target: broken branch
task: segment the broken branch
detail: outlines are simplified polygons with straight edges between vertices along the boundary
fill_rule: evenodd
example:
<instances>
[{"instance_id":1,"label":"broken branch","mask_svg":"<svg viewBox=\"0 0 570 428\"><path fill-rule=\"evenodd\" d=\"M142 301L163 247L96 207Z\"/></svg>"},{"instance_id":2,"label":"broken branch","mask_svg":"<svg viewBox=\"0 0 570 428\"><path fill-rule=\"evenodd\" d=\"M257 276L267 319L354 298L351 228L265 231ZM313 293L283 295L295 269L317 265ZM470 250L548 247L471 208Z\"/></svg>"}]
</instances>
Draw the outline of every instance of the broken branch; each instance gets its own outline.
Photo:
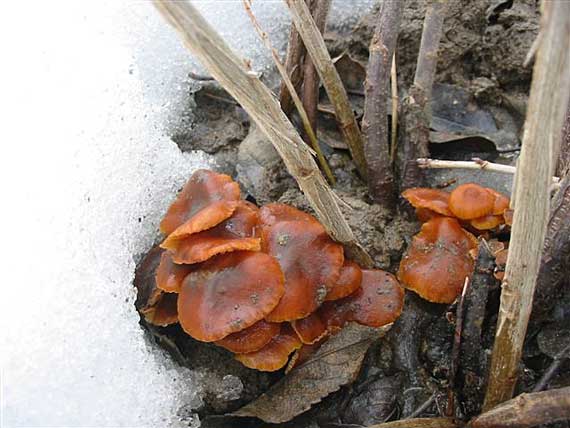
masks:
<instances>
[{"instance_id":1,"label":"broken branch","mask_svg":"<svg viewBox=\"0 0 570 428\"><path fill-rule=\"evenodd\" d=\"M560 421L567 420L570 414L570 387L566 387L537 393L522 394L487 412L474 419L470 424L472 428L528 428L539 425Z\"/></svg>"},{"instance_id":2,"label":"broken branch","mask_svg":"<svg viewBox=\"0 0 570 428\"><path fill-rule=\"evenodd\" d=\"M371 198L376 202L386 206L393 205L395 199L394 178L390 160L387 104L390 94L390 75L399 29L403 5L401 1L383 1L379 13L379 19L374 31L369 51L370 51L365 84L365 97L364 114L362 122L362 130L365 137L365 144L364 148L368 170L368 187Z\"/></svg>"},{"instance_id":3,"label":"broken branch","mask_svg":"<svg viewBox=\"0 0 570 428\"><path fill-rule=\"evenodd\" d=\"M549 216L549 189L554 168L555 140L560 138L563 119L570 93L570 75L568 71L570 63L570 3L544 1L541 23L542 36L534 67L521 153L515 179L514 203L515 209L508 257L502 288L500 307L486 395L483 409L488 410L511 398L517 379L520 358L531 310Z\"/></svg>"},{"instance_id":4,"label":"broken branch","mask_svg":"<svg viewBox=\"0 0 570 428\"><path fill-rule=\"evenodd\" d=\"M361 176L367 177L366 162L363 149L363 139L345 89L329 54L322 36L312 17L309 9L303 0L285 0L290 12L294 24L301 37L323 83L331 103L334 107L340 130L349 148L353 160Z\"/></svg>"},{"instance_id":5,"label":"broken branch","mask_svg":"<svg viewBox=\"0 0 570 428\"><path fill-rule=\"evenodd\" d=\"M360 263L366 266L372 266L372 259L357 242L337 203L337 199L321 174L312 156L309 148L301 138L278 104L270 90L248 68L245 62L236 55L219 35L190 3L183 1L154 0L154 5L162 15L178 32L187 47L202 63L208 71L240 104L280 154L288 170L297 181L319 219L334 239L346 245L347 251Z\"/></svg>"}]
</instances>

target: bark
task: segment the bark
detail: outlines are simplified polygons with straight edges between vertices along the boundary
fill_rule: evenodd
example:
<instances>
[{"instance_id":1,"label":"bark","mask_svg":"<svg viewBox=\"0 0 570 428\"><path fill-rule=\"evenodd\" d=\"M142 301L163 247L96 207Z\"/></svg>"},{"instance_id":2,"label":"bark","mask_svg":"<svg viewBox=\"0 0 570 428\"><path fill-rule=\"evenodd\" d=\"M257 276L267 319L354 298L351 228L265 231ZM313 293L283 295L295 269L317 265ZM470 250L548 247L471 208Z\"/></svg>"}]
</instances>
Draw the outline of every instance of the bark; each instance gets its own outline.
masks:
<instances>
[{"instance_id":1,"label":"bark","mask_svg":"<svg viewBox=\"0 0 570 428\"><path fill-rule=\"evenodd\" d=\"M370 52L365 85L365 97L364 116L362 122L362 128L365 138L365 153L368 170L368 187L370 196L375 202L389 207L394 204L395 198L394 178L390 160L387 101L390 96L390 78L393 55L396 47L403 6L403 1L384 1L381 6L378 22L374 32L370 47Z\"/></svg>"}]
</instances>

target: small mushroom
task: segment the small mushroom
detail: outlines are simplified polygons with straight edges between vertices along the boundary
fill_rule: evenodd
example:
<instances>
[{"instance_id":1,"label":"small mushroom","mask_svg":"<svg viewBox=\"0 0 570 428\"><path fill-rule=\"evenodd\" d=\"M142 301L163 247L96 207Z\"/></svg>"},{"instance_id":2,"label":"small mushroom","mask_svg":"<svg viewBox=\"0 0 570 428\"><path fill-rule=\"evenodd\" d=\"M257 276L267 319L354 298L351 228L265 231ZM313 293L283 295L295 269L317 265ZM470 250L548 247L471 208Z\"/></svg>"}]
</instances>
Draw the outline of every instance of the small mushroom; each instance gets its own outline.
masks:
<instances>
[{"instance_id":1,"label":"small mushroom","mask_svg":"<svg viewBox=\"0 0 570 428\"><path fill-rule=\"evenodd\" d=\"M258 208L254 205L246 201L239 201L235 210L231 216L217 225L207 230L192 234L182 239L178 239L163 243L162 246L172 251L172 259L177 263L193 264L204 261L217 254L239 250L260 251L260 239L255 235L259 221Z\"/></svg>"},{"instance_id":2,"label":"small mushroom","mask_svg":"<svg viewBox=\"0 0 570 428\"><path fill-rule=\"evenodd\" d=\"M474 261L470 254L470 250L476 249L478 244L477 239L461 227L457 219L446 217L438 217L423 224L420 232L413 238L412 243L401 261L398 273L398 277L405 287L417 293L428 301L440 303L452 303L461 292L466 277L472 274Z\"/></svg>"},{"instance_id":3,"label":"small mushroom","mask_svg":"<svg viewBox=\"0 0 570 428\"><path fill-rule=\"evenodd\" d=\"M326 336L328 332L327 324L321 318L318 311L311 314L307 317L297 320L291 322L291 326L297 334L303 344L312 344L317 342Z\"/></svg>"},{"instance_id":4,"label":"small mushroom","mask_svg":"<svg viewBox=\"0 0 570 428\"><path fill-rule=\"evenodd\" d=\"M326 301L337 300L347 296L356 291L360 286L362 279L362 271L358 264L350 260L346 260L341 270L339 278L329 290L325 298Z\"/></svg>"},{"instance_id":5,"label":"small mushroom","mask_svg":"<svg viewBox=\"0 0 570 428\"><path fill-rule=\"evenodd\" d=\"M380 327L394 322L399 316L403 308L404 298L404 289L393 274L380 270L369 270L363 269L361 286L357 291L345 298L335 301L325 303L321 309L317 312L329 327L342 327L347 321L353 321L371 327Z\"/></svg>"},{"instance_id":6,"label":"small mushroom","mask_svg":"<svg viewBox=\"0 0 570 428\"><path fill-rule=\"evenodd\" d=\"M135 272L134 284L137 289L137 298L135 302L136 307L147 322L160 326L164 326L178 322L176 301L177 303L177 294L166 293L157 286L156 276L164 251L158 246L150 250L138 266Z\"/></svg>"},{"instance_id":7,"label":"small mushroom","mask_svg":"<svg viewBox=\"0 0 570 428\"><path fill-rule=\"evenodd\" d=\"M494 215L501 215L509 208L510 204L510 199L506 196L490 188L485 189L492 194L495 198L492 213Z\"/></svg>"},{"instance_id":8,"label":"small mushroom","mask_svg":"<svg viewBox=\"0 0 570 428\"><path fill-rule=\"evenodd\" d=\"M339 278L344 261L343 247L332 241L323 228L316 220L306 221L283 221L277 222L271 226L262 225L262 250L277 259L285 276L285 293L276 308L265 318L269 321L276 322L291 321L305 317L314 312L324 301L327 294Z\"/></svg>"},{"instance_id":9,"label":"small mushroom","mask_svg":"<svg viewBox=\"0 0 570 428\"><path fill-rule=\"evenodd\" d=\"M474 228L478 230L489 230L494 229L499 226L503 223L503 215L494 215L490 214L470 220L469 224Z\"/></svg>"},{"instance_id":10,"label":"small mushroom","mask_svg":"<svg viewBox=\"0 0 570 428\"><path fill-rule=\"evenodd\" d=\"M467 183L459 186L452 191L449 198L449 208L456 217L463 220L470 220L492 214L495 206L495 195L486 188L474 183Z\"/></svg>"},{"instance_id":11,"label":"small mushroom","mask_svg":"<svg viewBox=\"0 0 570 428\"><path fill-rule=\"evenodd\" d=\"M198 170L192 176L169 208L160 225L160 231L169 236L162 248L168 248L171 241L211 228L229 217L236 208L240 195L239 185L228 176L207 170Z\"/></svg>"},{"instance_id":12,"label":"small mushroom","mask_svg":"<svg viewBox=\"0 0 570 428\"><path fill-rule=\"evenodd\" d=\"M402 195L416 210L420 210L420 215L425 218L425 217L429 212L427 210L445 216L453 216L453 214L449 208L449 202L450 194L444 190L428 188L411 188L404 191Z\"/></svg>"},{"instance_id":13,"label":"small mushroom","mask_svg":"<svg viewBox=\"0 0 570 428\"><path fill-rule=\"evenodd\" d=\"M274 337L280 333L281 328L281 324L275 323L270 323L264 320L260 320L251 326L241 331L229 335L219 341L215 342L218 345L225 348L234 353L247 353L256 351L262 348L270 342Z\"/></svg>"},{"instance_id":14,"label":"small mushroom","mask_svg":"<svg viewBox=\"0 0 570 428\"><path fill-rule=\"evenodd\" d=\"M168 293L179 293L184 279L193 269L187 265L180 265L173 262L172 255L169 251L164 251L162 254L159 265L156 272L156 284L159 289Z\"/></svg>"},{"instance_id":15,"label":"small mushroom","mask_svg":"<svg viewBox=\"0 0 570 428\"><path fill-rule=\"evenodd\" d=\"M289 355L302 346L301 342L291 327L285 324L282 328L280 333L276 336L265 346L259 350L254 352L240 354L236 354L235 358L247 367L263 371L275 371L280 369L286 365L289 359Z\"/></svg>"},{"instance_id":16,"label":"small mushroom","mask_svg":"<svg viewBox=\"0 0 570 428\"><path fill-rule=\"evenodd\" d=\"M182 285L178 301L178 311L180 323L186 333L198 340L206 342L218 341L231 334L248 328L268 315L278 304L284 293L284 277L276 259L269 255L259 252L238 251L216 256L205 262L187 276Z\"/></svg>"},{"instance_id":17,"label":"small mushroom","mask_svg":"<svg viewBox=\"0 0 570 428\"><path fill-rule=\"evenodd\" d=\"M260 208L260 219L262 224L266 227L275 225L277 223L285 221L302 221L314 223L314 222L318 223L318 221L311 215L289 205L278 203L271 203Z\"/></svg>"}]
</instances>

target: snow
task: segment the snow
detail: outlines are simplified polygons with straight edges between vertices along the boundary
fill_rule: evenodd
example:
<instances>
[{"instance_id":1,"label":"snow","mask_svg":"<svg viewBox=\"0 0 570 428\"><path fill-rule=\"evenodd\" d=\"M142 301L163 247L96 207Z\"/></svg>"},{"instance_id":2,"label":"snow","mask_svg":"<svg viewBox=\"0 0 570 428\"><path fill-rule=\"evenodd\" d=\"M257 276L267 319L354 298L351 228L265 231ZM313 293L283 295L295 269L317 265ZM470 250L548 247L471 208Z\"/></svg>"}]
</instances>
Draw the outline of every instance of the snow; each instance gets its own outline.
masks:
<instances>
[{"instance_id":1,"label":"snow","mask_svg":"<svg viewBox=\"0 0 570 428\"><path fill-rule=\"evenodd\" d=\"M9 272L3 275L1 306L0 379L1 427L63 426L78 427L149 427L188 426L195 422L189 409L200 405L201 375L178 366L143 333L133 303L136 295L132 285L135 264L157 238L157 223L177 190L195 169L212 165L203 153L183 154L167 136L188 102L188 71L202 72L181 45L173 31L165 26L148 1L8 2L0 18L1 46L5 61L2 72L3 115L1 180L4 205L1 219L4 225L2 259ZM242 55L251 59L256 70L268 68L270 59L257 41L239 1L195 1L196 5ZM287 17L281 1L255 1L254 11L277 45L283 47L287 37ZM361 13L369 8L373 0L365 0L334 8L332 20L354 19L355 3ZM223 379L230 394L240 390L240 382L230 376Z\"/></svg>"}]
</instances>

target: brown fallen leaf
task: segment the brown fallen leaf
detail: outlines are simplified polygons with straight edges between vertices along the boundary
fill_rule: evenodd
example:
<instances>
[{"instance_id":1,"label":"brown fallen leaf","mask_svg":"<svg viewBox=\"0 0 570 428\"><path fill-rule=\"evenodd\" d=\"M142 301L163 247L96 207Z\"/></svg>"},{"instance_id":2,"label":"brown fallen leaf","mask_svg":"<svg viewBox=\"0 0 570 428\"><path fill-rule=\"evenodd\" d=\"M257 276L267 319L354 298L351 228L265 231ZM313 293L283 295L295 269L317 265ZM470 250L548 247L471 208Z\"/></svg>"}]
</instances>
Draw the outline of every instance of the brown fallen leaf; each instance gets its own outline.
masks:
<instances>
[{"instance_id":1,"label":"brown fallen leaf","mask_svg":"<svg viewBox=\"0 0 570 428\"><path fill-rule=\"evenodd\" d=\"M311 359L294 369L286 376L255 400L232 414L233 416L248 417L255 417L269 423L281 423L289 421L298 415L308 410L312 405L321 401L324 397L337 390L342 386L353 382L358 374L366 352L374 340L383 336L389 329L391 325L378 328L372 328L353 323L350 323L337 334L324 343Z\"/></svg>"}]
</instances>

